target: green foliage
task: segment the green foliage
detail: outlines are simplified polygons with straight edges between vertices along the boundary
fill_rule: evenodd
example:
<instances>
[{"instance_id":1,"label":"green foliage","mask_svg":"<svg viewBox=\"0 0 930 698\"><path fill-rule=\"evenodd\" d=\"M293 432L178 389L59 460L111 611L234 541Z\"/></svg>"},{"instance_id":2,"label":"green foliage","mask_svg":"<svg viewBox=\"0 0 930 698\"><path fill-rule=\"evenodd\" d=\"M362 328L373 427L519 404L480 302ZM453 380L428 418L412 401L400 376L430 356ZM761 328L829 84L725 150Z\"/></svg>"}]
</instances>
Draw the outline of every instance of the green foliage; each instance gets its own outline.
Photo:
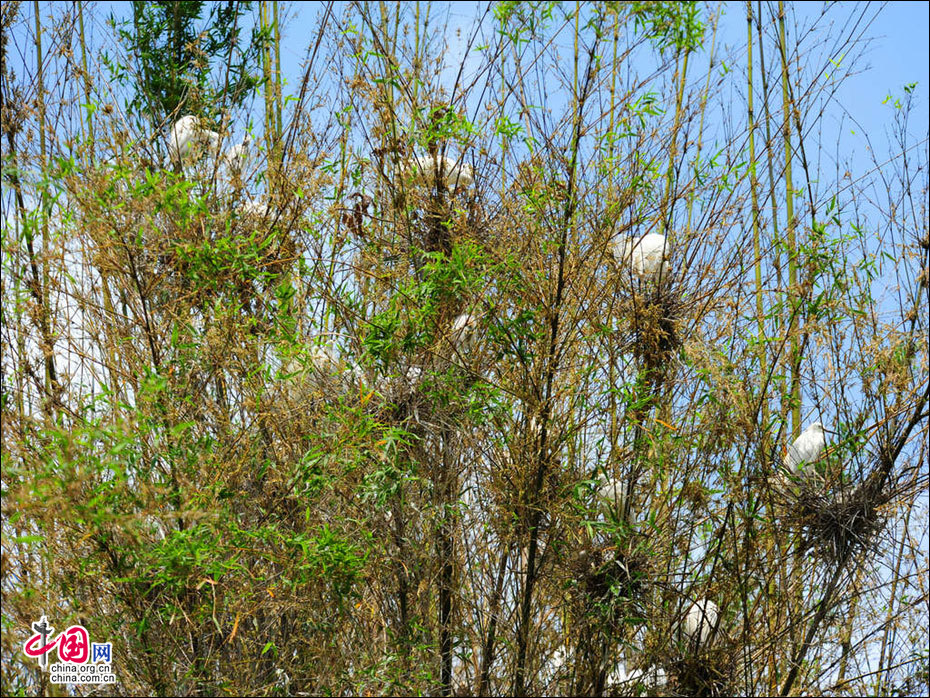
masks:
<instances>
[{"instance_id":1,"label":"green foliage","mask_svg":"<svg viewBox=\"0 0 930 698\"><path fill-rule=\"evenodd\" d=\"M674 47L677 51L686 50L691 51L699 49L703 45L704 26L700 19L700 6L698 2L689 0L685 2L670 2L660 1L634 2L630 4L630 13L634 20L636 28L652 41L656 48L663 50Z\"/></svg>"},{"instance_id":2,"label":"green foliage","mask_svg":"<svg viewBox=\"0 0 930 698\"><path fill-rule=\"evenodd\" d=\"M145 1L137 0L132 3L133 20L126 20L117 27L118 37L135 61L133 72L137 91L129 105L134 114L149 113L157 121L171 115L180 116L185 113L203 114L211 120L220 116L222 107L233 108L240 106L259 83L260 78L253 74L262 44L266 40L255 27L243 49L240 37L252 6L251 2L228 3L184 2L173 0ZM110 61L110 69L118 80L127 81L131 73L116 61ZM211 74L222 65L224 82L218 87L211 84Z\"/></svg>"}]
</instances>

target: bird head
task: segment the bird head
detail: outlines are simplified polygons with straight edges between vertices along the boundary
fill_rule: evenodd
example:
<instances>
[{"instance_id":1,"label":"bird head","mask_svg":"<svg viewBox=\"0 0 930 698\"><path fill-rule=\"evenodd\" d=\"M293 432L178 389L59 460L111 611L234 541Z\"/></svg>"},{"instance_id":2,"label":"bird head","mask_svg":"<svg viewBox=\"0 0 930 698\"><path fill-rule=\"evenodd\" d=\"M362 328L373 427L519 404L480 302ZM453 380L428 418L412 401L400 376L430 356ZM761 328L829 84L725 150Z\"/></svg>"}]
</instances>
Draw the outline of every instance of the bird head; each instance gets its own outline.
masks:
<instances>
[{"instance_id":1,"label":"bird head","mask_svg":"<svg viewBox=\"0 0 930 698\"><path fill-rule=\"evenodd\" d=\"M193 115L186 115L179 119L175 126L177 129L190 130L197 128L199 124L199 120L197 116Z\"/></svg>"},{"instance_id":2,"label":"bird head","mask_svg":"<svg viewBox=\"0 0 930 698\"><path fill-rule=\"evenodd\" d=\"M808 428L808 430L814 433L818 433L823 434L825 431L821 422L813 422Z\"/></svg>"}]
</instances>

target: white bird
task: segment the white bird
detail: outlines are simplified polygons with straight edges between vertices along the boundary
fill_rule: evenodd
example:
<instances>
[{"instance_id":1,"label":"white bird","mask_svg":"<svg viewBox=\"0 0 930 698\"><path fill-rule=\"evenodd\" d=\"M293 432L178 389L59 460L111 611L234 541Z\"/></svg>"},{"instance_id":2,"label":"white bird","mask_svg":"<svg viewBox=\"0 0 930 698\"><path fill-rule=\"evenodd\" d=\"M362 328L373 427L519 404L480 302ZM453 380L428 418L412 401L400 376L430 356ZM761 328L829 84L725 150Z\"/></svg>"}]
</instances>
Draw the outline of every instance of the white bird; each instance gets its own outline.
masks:
<instances>
[{"instance_id":1,"label":"white bird","mask_svg":"<svg viewBox=\"0 0 930 698\"><path fill-rule=\"evenodd\" d=\"M366 376L364 368L360 364L354 362L350 362L346 369L345 378L350 387L358 388L366 384Z\"/></svg>"},{"instance_id":2,"label":"white bird","mask_svg":"<svg viewBox=\"0 0 930 698\"><path fill-rule=\"evenodd\" d=\"M716 631L719 618L719 608L713 601L705 599L692 604L685 615L681 628L686 640L690 643L703 644L707 643Z\"/></svg>"},{"instance_id":3,"label":"white bird","mask_svg":"<svg viewBox=\"0 0 930 698\"><path fill-rule=\"evenodd\" d=\"M630 269L639 278L649 280L656 276L665 263L667 255L667 243L664 235L656 233L649 233L637 240L629 239L619 240L614 243L613 252L617 263L625 270Z\"/></svg>"},{"instance_id":4,"label":"white bird","mask_svg":"<svg viewBox=\"0 0 930 698\"><path fill-rule=\"evenodd\" d=\"M404 376L404 379L409 390L414 390L420 382L424 373L421 368L417 366L410 366L407 370Z\"/></svg>"},{"instance_id":5,"label":"white bird","mask_svg":"<svg viewBox=\"0 0 930 698\"><path fill-rule=\"evenodd\" d=\"M471 349L476 337L476 331L480 321L480 316L472 314L461 314L455 318L450 334L451 339L457 351L462 352Z\"/></svg>"},{"instance_id":6,"label":"white bird","mask_svg":"<svg viewBox=\"0 0 930 698\"><path fill-rule=\"evenodd\" d=\"M784 458L784 466L794 476L807 476L816 475L816 471L811 466L819 460L825 447L825 433L821 422L815 422L808 427L788 448Z\"/></svg>"},{"instance_id":7,"label":"white bird","mask_svg":"<svg viewBox=\"0 0 930 698\"><path fill-rule=\"evenodd\" d=\"M343 366L334 347L329 344L319 344L310 349L309 353L309 357L314 370L318 373L324 376L330 376L341 374L343 370Z\"/></svg>"},{"instance_id":8,"label":"white bird","mask_svg":"<svg viewBox=\"0 0 930 698\"><path fill-rule=\"evenodd\" d=\"M240 208L241 214L248 217L259 218L266 218L270 210L268 204L259 200L252 200L250 199L243 204Z\"/></svg>"},{"instance_id":9,"label":"white bird","mask_svg":"<svg viewBox=\"0 0 930 698\"><path fill-rule=\"evenodd\" d=\"M546 663L545 668L546 681L551 682L557 679L564 671L566 667L567 655L566 651L561 647L554 652Z\"/></svg>"},{"instance_id":10,"label":"white bird","mask_svg":"<svg viewBox=\"0 0 930 698\"><path fill-rule=\"evenodd\" d=\"M241 177L242 173L246 168L249 157L249 151L251 143L250 135L246 135L242 142L232 146L224 153L223 160L230 172L235 176Z\"/></svg>"},{"instance_id":11,"label":"white bird","mask_svg":"<svg viewBox=\"0 0 930 698\"><path fill-rule=\"evenodd\" d=\"M193 115L186 115L177 121L172 128L169 138L168 152L170 161L175 162L179 161L185 163L203 156L205 151L216 152L219 146L219 136L216 132L201 128L199 118Z\"/></svg>"},{"instance_id":12,"label":"white bird","mask_svg":"<svg viewBox=\"0 0 930 698\"><path fill-rule=\"evenodd\" d=\"M442 187L448 190L463 189L470 187L474 180L474 172L472 166L467 163L460 163L448 157L442 156L437 153L434 157L414 155L410 164L407 168L405 174L407 178L411 178L417 184L428 187L433 185L437 180L437 175L442 177Z\"/></svg>"},{"instance_id":13,"label":"white bird","mask_svg":"<svg viewBox=\"0 0 930 698\"><path fill-rule=\"evenodd\" d=\"M625 504L625 486L618 478L608 478L603 474L598 477L598 488L596 492L597 498L601 504L611 508L616 507L616 510L622 512Z\"/></svg>"},{"instance_id":14,"label":"white bird","mask_svg":"<svg viewBox=\"0 0 930 698\"><path fill-rule=\"evenodd\" d=\"M161 541L165 539L167 535L167 529L163 522L157 517L153 515L148 515L144 517L144 527L153 538L156 541Z\"/></svg>"},{"instance_id":15,"label":"white bird","mask_svg":"<svg viewBox=\"0 0 930 698\"><path fill-rule=\"evenodd\" d=\"M637 669L627 672L624 663L619 662L607 677L606 682L608 686L621 686L624 684L634 684L641 683L647 688L664 688L667 684L667 675L665 669L661 667L650 667L645 670Z\"/></svg>"}]
</instances>

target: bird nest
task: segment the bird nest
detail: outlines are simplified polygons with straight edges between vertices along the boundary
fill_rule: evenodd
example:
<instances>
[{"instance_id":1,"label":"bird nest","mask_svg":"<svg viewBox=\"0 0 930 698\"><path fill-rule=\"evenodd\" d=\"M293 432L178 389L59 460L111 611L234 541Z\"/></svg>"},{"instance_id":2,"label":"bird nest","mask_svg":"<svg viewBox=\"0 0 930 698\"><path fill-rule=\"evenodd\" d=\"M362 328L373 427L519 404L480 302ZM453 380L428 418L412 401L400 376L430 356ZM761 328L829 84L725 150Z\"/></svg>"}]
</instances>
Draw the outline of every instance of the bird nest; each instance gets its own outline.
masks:
<instances>
[{"instance_id":1,"label":"bird nest","mask_svg":"<svg viewBox=\"0 0 930 698\"><path fill-rule=\"evenodd\" d=\"M679 329L684 311L684 307L674 289L667 282L649 289L646 293L635 294L622 298L618 306L619 316L627 319L634 356L642 367L649 373L660 373L681 346Z\"/></svg>"},{"instance_id":2,"label":"bird nest","mask_svg":"<svg viewBox=\"0 0 930 698\"><path fill-rule=\"evenodd\" d=\"M617 545L608 546L588 545L566 564L570 575L574 601L580 607L581 615L587 615L592 608L599 610L611 624L622 620L622 615L618 613L620 605L639 602L644 596L654 572L649 555L636 544L638 536L633 535Z\"/></svg>"},{"instance_id":3,"label":"bird nest","mask_svg":"<svg viewBox=\"0 0 930 698\"><path fill-rule=\"evenodd\" d=\"M888 501L889 495L867 481L856 486L845 485L833 490L818 487L808 481L798 489L790 493L791 498L783 522L788 529L800 532L803 550L814 549L831 562L846 559L860 549L867 547L874 536L883 527L884 519L879 510Z\"/></svg>"},{"instance_id":4,"label":"bird nest","mask_svg":"<svg viewBox=\"0 0 930 698\"><path fill-rule=\"evenodd\" d=\"M669 695L714 697L719 696L738 695L734 691L735 669L738 665L739 657L733 645L719 643L709 647L702 646L696 651L670 661L668 667L674 679L674 683L669 686Z\"/></svg>"}]
</instances>

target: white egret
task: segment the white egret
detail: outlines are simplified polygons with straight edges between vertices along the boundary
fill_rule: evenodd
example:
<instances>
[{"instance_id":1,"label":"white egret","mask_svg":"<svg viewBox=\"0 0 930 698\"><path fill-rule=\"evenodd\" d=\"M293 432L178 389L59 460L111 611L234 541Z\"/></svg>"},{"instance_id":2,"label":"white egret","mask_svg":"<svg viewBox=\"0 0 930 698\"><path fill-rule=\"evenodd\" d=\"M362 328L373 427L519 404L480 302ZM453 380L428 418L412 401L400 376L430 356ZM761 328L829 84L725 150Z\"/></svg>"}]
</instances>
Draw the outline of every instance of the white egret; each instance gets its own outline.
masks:
<instances>
[{"instance_id":1,"label":"white egret","mask_svg":"<svg viewBox=\"0 0 930 698\"><path fill-rule=\"evenodd\" d=\"M423 186L432 186L436 181L437 175L442 176L442 187L448 190L463 189L470 187L474 180L474 172L472 166L465 162L460 163L451 158L437 154L432 157L414 155L410 164L406 169L405 175L416 183Z\"/></svg>"},{"instance_id":2,"label":"white egret","mask_svg":"<svg viewBox=\"0 0 930 698\"><path fill-rule=\"evenodd\" d=\"M560 646L550 657L545 666L545 671L546 681L550 682L557 679L565 670L568 657L567 652Z\"/></svg>"},{"instance_id":3,"label":"white egret","mask_svg":"<svg viewBox=\"0 0 930 698\"><path fill-rule=\"evenodd\" d=\"M325 376L337 375L342 373L343 367L335 348L329 344L320 344L311 348L309 352L309 357L314 370L319 374Z\"/></svg>"},{"instance_id":4,"label":"white egret","mask_svg":"<svg viewBox=\"0 0 930 698\"><path fill-rule=\"evenodd\" d=\"M606 679L607 685L618 687L628 683L632 687L641 682L646 688L662 688L666 686L668 681L665 669L661 667L650 667L645 670L641 669L634 669L628 673L624 663L620 662L613 669Z\"/></svg>"},{"instance_id":5,"label":"white egret","mask_svg":"<svg viewBox=\"0 0 930 698\"><path fill-rule=\"evenodd\" d=\"M616 478L609 478L602 474L598 477L596 494L600 507L607 509L613 509L622 514L625 504L625 484Z\"/></svg>"},{"instance_id":6,"label":"white egret","mask_svg":"<svg viewBox=\"0 0 930 698\"><path fill-rule=\"evenodd\" d=\"M625 270L630 269L639 278L649 280L656 276L665 263L667 255L667 241L664 235L656 233L649 233L637 240L629 239L614 241L613 252L617 263Z\"/></svg>"},{"instance_id":7,"label":"white egret","mask_svg":"<svg viewBox=\"0 0 930 698\"><path fill-rule=\"evenodd\" d=\"M186 115L177 121L172 128L169 138L168 152L170 161L186 163L199 158L203 156L205 152L217 152L219 145L219 135L215 132L201 127L199 117L192 115Z\"/></svg>"},{"instance_id":8,"label":"white egret","mask_svg":"<svg viewBox=\"0 0 930 698\"><path fill-rule=\"evenodd\" d=\"M688 642L698 644L706 644L716 632L719 616L719 608L713 601L705 599L692 604L688 610L681 625L682 632Z\"/></svg>"},{"instance_id":9,"label":"white egret","mask_svg":"<svg viewBox=\"0 0 930 698\"><path fill-rule=\"evenodd\" d=\"M462 352L470 350L474 344L477 334L476 330L480 322L480 316L473 314L461 314L454 319L450 334L451 340L457 351Z\"/></svg>"},{"instance_id":10,"label":"white egret","mask_svg":"<svg viewBox=\"0 0 930 698\"><path fill-rule=\"evenodd\" d=\"M815 422L809 426L788 448L784 458L784 467L794 476L808 476L817 475L812 466L819 460L825 447L825 433L821 422Z\"/></svg>"},{"instance_id":11,"label":"white egret","mask_svg":"<svg viewBox=\"0 0 930 698\"><path fill-rule=\"evenodd\" d=\"M423 377L423 369L418 366L411 366L403 376L411 390L417 387Z\"/></svg>"},{"instance_id":12,"label":"white egret","mask_svg":"<svg viewBox=\"0 0 930 698\"><path fill-rule=\"evenodd\" d=\"M155 541L164 541L167 535L167 529L164 523L157 517L153 515L146 515L144 518L144 523L143 527Z\"/></svg>"},{"instance_id":13,"label":"white egret","mask_svg":"<svg viewBox=\"0 0 930 698\"><path fill-rule=\"evenodd\" d=\"M240 210L241 214L248 217L259 218L265 218L268 216L270 209L267 203L259 200L252 200L250 199L241 205Z\"/></svg>"},{"instance_id":14,"label":"white egret","mask_svg":"<svg viewBox=\"0 0 930 698\"><path fill-rule=\"evenodd\" d=\"M227 149L223 156L223 161L229 170L230 174L241 178L242 173L246 168L248 162L251 139L247 134L243 141Z\"/></svg>"}]
</instances>

